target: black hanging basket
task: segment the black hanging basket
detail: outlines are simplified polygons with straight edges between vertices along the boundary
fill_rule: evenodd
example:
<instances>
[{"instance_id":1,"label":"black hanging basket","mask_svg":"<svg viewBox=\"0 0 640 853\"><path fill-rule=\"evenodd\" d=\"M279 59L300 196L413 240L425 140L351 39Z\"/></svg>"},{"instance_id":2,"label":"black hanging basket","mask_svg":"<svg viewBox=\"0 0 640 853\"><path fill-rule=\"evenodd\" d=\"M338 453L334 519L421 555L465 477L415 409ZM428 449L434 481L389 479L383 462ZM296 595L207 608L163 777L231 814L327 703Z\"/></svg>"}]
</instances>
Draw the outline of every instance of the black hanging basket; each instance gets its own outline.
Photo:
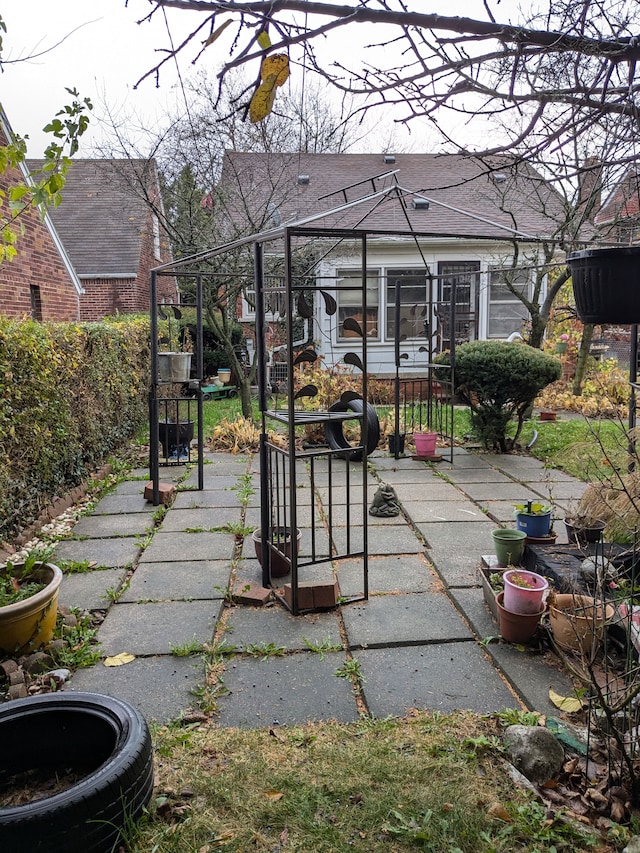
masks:
<instances>
[{"instance_id":1,"label":"black hanging basket","mask_svg":"<svg viewBox=\"0 0 640 853\"><path fill-rule=\"evenodd\" d=\"M569 255L567 260L570 267L574 294L578 316L583 323L628 325L640 323L640 246L583 250Z\"/></svg>"}]
</instances>

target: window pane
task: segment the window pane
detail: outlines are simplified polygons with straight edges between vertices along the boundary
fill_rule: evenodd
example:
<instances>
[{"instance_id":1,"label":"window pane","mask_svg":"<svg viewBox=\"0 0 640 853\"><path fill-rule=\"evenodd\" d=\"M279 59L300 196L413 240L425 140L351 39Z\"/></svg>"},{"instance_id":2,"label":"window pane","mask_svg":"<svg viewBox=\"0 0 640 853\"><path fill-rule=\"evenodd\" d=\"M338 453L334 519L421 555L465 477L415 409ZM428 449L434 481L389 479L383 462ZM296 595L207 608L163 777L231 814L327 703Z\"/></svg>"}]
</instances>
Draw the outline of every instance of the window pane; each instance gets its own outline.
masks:
<instances>
[{"instance_id":1,"label":"window pane","mask_svg":"<svg viewBox=\"0 0 640 853\"><path fill-rule=\"evenodd\" d=\"M389 269L387 273L386 304L386 338L395 339L395 311L396 289L398 287L400 298L400 333L401 339L421 337L425 336L425 322L427 315L428 289L428 278L425 269Z\"/></svg>"},{"instance_id":2,"label":"window pane","mask_svg":"<svg viewBox=\"0 0 640 853\"><path fill-rule=\"evenodd\" d=\"M515 332L520 332L524 322L529 316L525 306L518 302L517 304L511 303L497 303L491 306L491 312L489 322L489 338L496 338L505 339Z\"/></svg>"},{"instance_id":3,"label":"window pane","mask_svg":"<svg viewBox=\"0 0 640 853\"><path fill-rule=\"evenodd\" d=\"M338 314L338 339L341 340L358 336L356 332L348 329L344 330L343 325L346 318L353 318L363 328L363 315L361 282L362 282L361 270L337 270L337 283L339 288L346 288L337 290ZM366 292L367 304L365 333L369 339L379 339L379 273L375 270L367 270ZM351 284L356 285L352 288L344 286Z\"/></svg>"}]
</instances>

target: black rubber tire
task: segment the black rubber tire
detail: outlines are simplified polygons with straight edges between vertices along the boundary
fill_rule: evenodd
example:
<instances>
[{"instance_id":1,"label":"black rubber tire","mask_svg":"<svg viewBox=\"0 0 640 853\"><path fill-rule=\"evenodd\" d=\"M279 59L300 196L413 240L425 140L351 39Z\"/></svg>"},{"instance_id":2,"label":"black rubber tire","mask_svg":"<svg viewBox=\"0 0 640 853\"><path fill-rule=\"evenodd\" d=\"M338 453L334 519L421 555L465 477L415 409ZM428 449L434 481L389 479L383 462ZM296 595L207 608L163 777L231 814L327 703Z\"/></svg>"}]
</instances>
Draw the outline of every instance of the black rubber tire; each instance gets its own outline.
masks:
<instances>
[{"instance_id":1,"label":"black rubber tire","mask_svg":"<svg viewBox=\"0 0 640 853\"><path fill-rule=\"evenodd\" d=\"M0 808L0 837L2 849L16 853L112 853L120 837L120 829L130 821L138 818L149 801L153 790L153 756L149 729L141 714L122 700L98 694L70 692L35 696L0 706L0 742L2 746L2 769L10 773L43 767L76 767L87 774L66 791L19 806Z\"/></svg>"},{"instance_id":2,"label":"black rubber tire","mask_svg":"<svg viewBox=\"0 0 640 853\"><path fill-rule=\"evenodd\" d=\"M364 455L361 449L353 449L344 435L342 421L327 421L324 425L325 438L329 447L333 450L346 451L337 454L340 458L344 458L350 461L360 461ZM367 454L371 454L377 447L380 439L380 425L376 410L371 404L367 402L366 407L367 429ZM362 414L364 410L364 401L360 399L353 399L346 402L338 402L329 407L329 412L344 412L351 411L357 414Z\"/></svg>"}]
</instances>

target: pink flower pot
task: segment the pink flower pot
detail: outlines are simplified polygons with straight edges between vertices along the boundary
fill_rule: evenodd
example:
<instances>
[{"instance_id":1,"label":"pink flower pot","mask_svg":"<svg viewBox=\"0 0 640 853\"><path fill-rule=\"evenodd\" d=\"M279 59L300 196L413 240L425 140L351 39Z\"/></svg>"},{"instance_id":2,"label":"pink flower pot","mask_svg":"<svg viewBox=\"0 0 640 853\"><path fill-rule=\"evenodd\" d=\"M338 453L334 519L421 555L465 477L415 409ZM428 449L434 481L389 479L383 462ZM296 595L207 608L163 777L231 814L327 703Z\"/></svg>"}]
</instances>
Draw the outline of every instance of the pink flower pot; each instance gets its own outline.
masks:
<instances>
[{"instance_id":1,"label":"pink flower pot","mask_svg":"<svg viewBox=\"0 0 640 853\"><path fill-rule=\"evenodd\" d=\"M547 580L539 574L521 569L511 569L504 572L503 576L504 584L504 608L512 613L519 614L537 614L543 607L543 599L548 586ZM517 578L520 582L512 582Z\"/></svg>"},{"instance_id":2,"label":"pink flower pot","mask_svg":"<svg viewBox=\"0 0 640 853\"><path fill-rule=\"evenodd\" d=\"M433 432L429 433L414 433L413 437L416 449L416 454L419 456L434 456L436 448L437 433Z\"/></svg>"}]
</instances>

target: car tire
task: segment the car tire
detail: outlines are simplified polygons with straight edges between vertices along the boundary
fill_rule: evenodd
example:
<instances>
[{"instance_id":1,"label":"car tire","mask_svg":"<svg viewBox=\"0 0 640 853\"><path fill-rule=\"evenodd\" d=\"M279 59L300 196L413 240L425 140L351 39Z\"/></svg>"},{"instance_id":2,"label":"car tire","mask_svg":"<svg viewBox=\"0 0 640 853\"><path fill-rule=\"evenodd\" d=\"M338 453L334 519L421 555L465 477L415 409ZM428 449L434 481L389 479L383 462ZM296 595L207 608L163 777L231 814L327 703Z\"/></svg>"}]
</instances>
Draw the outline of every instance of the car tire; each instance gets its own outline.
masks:
<instances>
[{"instance_id":1,"label":"car tire","mask_svg":"<svg viewBox=\"0 0 640 853\"><path fill-rule=\"evenodd\" d=\"M3 849L18 853L107 853L116 848L122 829L140 816L151 797L153 789L153 756L149 729L141 714L122 700L100 694L65 692L30 697L0 706L0 742L2 746L2 768L9 775L31 769L50 768L72 768L83 777L66 790L20 805L0 808L0 834Z\"/></svg>"}]
</instances>

